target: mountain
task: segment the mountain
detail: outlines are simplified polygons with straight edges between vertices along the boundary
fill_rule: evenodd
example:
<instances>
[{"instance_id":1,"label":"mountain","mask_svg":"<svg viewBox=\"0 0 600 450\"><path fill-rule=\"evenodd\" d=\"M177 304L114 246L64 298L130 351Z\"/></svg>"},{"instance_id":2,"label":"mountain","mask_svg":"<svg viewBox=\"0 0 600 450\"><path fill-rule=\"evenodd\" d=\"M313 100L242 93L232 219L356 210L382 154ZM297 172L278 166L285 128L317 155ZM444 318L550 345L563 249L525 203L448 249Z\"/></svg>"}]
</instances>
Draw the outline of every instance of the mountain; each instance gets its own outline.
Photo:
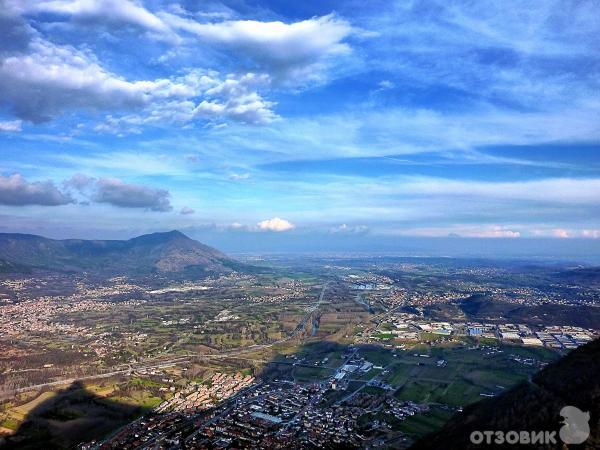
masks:
<instances>
[{"instance_id":1,"label":"mountain","mask_svg":"<svg viewBox=\"0 0 600 450\"><path fill-rule=\"evenodd\" d=\"M0 273L16 273L14 272L25 273L30 272L30 269L28 267L0 259Z\"/></svg>"},{"instance_id":2,"label":"mountain","mask_svg":"<svg viewBox=\"0 0 600 450\"><path fill-rule=\"evenodd\" d=\"M569 448L596 449L600 448L600 338L571 352L561 359L538 372L530 382L524 382L496 397L480 401L465 408L463 412L455 416L439 431L424 437L412 446L410 450L458 449L462 450L488 448L530 448L558 449ZM498 445L482 443L478 445L470 442L470 436L473 431L556 431L556 444L544 446L540 445ZM580 429L586 429L588 420L585 413L589 413L590 438L579 445L564 446L559 436L559 432L565 419L561 415L561 409L566 406L574 406L584 414L578 412L573 416Z\"/></svg>"},{"instance_id":3,"label":"mountain","mask_svg":"<svg viewBox=\"0 0 600 450\"><path fill-rule=\"evenodd\" d=\"M70 271L92 271L115 274L184 273L194 274L227 272L242 265L217 250L196 241L177 231L149 234L126 240L54 240L35 235L6 233L0 233L0 266L3 271L21 271L35 269Z\"/></svg>"}]
</instances>

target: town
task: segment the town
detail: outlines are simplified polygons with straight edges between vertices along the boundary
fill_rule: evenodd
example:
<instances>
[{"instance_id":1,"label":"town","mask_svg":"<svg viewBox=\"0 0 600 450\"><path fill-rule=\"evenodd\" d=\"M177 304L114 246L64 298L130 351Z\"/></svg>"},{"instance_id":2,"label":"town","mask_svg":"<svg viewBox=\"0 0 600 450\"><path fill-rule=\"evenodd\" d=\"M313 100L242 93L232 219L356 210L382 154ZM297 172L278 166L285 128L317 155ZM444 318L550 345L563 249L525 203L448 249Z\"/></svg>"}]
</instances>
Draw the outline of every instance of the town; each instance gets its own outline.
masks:
<instances>
[{"instance_id":1,"label":"town","mask_svg":"<svg viewBox=\"0 0 600 450\"><path fill-rule=\"evenodd\" d=\"M199 448L324 448L342 445L376 448L406 448L418 438L437 429L464 407L483 398L495 397L568 352L599 337L598 314L598 290L569 281L553 280L550 272L546 286L522 276L514 278L488 264L466 268L464 262L438 264L422 261L324 259L320 262L272 258L271 264L286 275L233 273L191 281L170 280L161 276L96 278L84 275L37 274L1 279L0 372L0 432L9 442L20 437L22 424L45 419L30 415L43 406L61 418L64 410L93 422L98 419L77 403L82 395L108 411L94 414L114 414L115 404L123 411L102 436L84 433L69 444L84 449Z\"/></svg>"}]
</instances>

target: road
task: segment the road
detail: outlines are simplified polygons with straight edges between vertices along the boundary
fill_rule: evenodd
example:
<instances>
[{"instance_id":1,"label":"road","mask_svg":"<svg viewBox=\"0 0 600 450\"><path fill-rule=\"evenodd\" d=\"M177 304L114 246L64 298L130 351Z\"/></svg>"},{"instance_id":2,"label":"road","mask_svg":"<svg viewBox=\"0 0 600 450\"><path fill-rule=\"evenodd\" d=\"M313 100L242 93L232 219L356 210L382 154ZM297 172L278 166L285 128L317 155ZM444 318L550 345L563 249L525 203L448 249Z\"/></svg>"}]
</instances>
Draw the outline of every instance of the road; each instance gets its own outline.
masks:
<instances>
[{"instance_id":1,"label":"road","mask_svg":"<svg viewBox=\"0 0 600 450\"><path fill-rule=\"evenodd\" d=\"M341 399L335 402L335 405L339 405L355 396L355 395L361 391L366 387L373 381L383 374L391 366L395 364L395 361L393 363L386 365L380 372L376 374L368 380L365 380L363 384L358 388L353 391ZM356 381L363 381L361 380L353 380Z\"/></svg>"},{"instance_id":2,"label":"road","mask_svg":"<svg viewBox=\"0 0 600 450\"><path fill-rule=\"evenodd\" d=\"M25 387L12 390L9 397L12 397L16 394L28 391L71 384L77 381L108 378L119 375L128 374L134 371L166 368L180 363L189 361L190 357L189 356L185 356L163 361L152 363L145 362L134 365L130 365L126 368L120 369L98 374L64 379Z\"/></svg>"},{"instance_id":3,"label":"road","mask_svg":"<svg viewBox=\"0 0 600 450\"><path fill-rule=\"evenodd\" d=\"M127 374L134 370L154 369L168 367L175 364L189 361L190 357L211 358L219 359L222 358L234 357L264 349L286 342L294 338L303 330L305 325L312 315L320 306L323 302L327 284L324 284L321 291L317 302L309 308L306 315L291 335L276 341L266 344L259 344L233 350L221 352L217 354L190 354L165 361L153 363L145 362L104 373L60 380L19 388L11 391L10 395L6 394L4 396L9 399L15 394L33 390L64 385L79 381L108 378L119 375ZM0 400L5 399L0 396Z\"/></svg>"},{"instance_id":4,"label":"road","mask_svg":"<svg viewBox=\"0 0 600 450\"><path fill-rule=\"evenodd\" d=\"M321 305L323 301L327 286L327 284L324 284L321 291L317 302L308 309L305 316L290 335L276 341L265 344L257 344L246 347L238 348L213 354L199 354L195 353L193 354L189 353L185 356L192 356L202 358L215 358L217 359L222 358L235 357L249 353L251 353L277 345L288 341L298 336L303 331L306 324L313 314Z\"/></svg>"},{"instance_id":5,"label":"road","mask_svg":"<svg viewBox=\"0 0 600 450\"><path fill-rule=\"evenodd\" d=\"M362 299L362 295L359 291L354 299L356 303L368 310L369 313L374 314L374 311L372 307L367 302Z\"/></svg>"},{"instance_id":6,"label":"road","mask_svg":"<svg viewBox=\"0 0 600 450\"><path fill-rule=\"evenodd\" d=\"M270 361L253 358L244 358L239 356L242 355L271 347L278 344L291 340L303 331L305 325L311 317L314 312L318 310L324 300L327 284L324 284L319 295L317 302L308 309L306 315L293 332L288 336L282 339L266 344L258 344L247 347L235 349L214 354L187 354L184 358L215 359L235 358L268 364L283 364L303 366L314 368L314 365L306 365L299 363L283 361ZM231 403L231 406L227 407L216 416L205 423L204 426L208 425L224 415L230 412L235 405L235 399L242 393L249 392L245 389L228 398L226 403ZM142 444L139 448L149 448L159 445L166 436L161 436L152 439ZM202 427L184 439L188 442L204 428ZM194 416L185 422L184 426L194 421L199 416ZM117 371L112 374L119 374L123 371ZM261 384L251 387L255 388ZM111 376L107 374L104 376Z\"/></svg>"},{"instance_id":7,"label":"road","mask_svg":"<svg viewBox=\"0 0 600 450\"><path fill-rule=\"evenodd\" d=\"M324 299L324 295L328 285L329 284L325 283L322 288L317 303L310 307L306 315L303 319L298 325L292 334L292 337L295 336L303 331L308 321L318 309L321 305Z\"/></svg>"}]
</instances>

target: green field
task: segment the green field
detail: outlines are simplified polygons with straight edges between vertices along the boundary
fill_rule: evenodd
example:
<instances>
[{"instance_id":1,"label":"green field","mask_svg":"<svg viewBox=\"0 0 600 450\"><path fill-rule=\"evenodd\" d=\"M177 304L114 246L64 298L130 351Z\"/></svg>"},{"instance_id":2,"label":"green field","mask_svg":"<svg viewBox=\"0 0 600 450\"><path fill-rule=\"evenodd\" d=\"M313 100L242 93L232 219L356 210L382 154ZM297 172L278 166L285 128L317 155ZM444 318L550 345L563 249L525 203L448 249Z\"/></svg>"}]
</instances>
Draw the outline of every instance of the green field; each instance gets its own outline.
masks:
<instances>
[{"instance_id":1,"label":"green field","mask_svg":"<svg viewBox=\"0 0 600 450\"><path fill-rule=\"evenodd\" d=\"M431 348L431 354L437 357L425 358L408 354L398 357L395 364L389 367L389 373L384 377L384 381L398 388L395 393L395 397L401 400L409 400L421 403L440 403L461 406L480 400L483 394L497 394L525 379L537 370L537 368L523 365L510 359L509 354L519 354L524 356L537 358L541 361L551 361L557 357L556 353L540 349L532 349L510 346L502 346L503 352L489 357L481 350L469 350L458 347ZM437 361L444 359L445 365L438 366Z\"/></svg>"},{"instance_id":2,"label":"green field","mask_svg":"<svg viewBox=\"0 0 600 450\"><path fill-rule=\"evenodd\" d=\"M420 437L441 428L453 414L452 412L438 408L432 408L428 413L412 416L401 422L399 429L404 432L415 437Z\"/></svg>"}]
</instances>

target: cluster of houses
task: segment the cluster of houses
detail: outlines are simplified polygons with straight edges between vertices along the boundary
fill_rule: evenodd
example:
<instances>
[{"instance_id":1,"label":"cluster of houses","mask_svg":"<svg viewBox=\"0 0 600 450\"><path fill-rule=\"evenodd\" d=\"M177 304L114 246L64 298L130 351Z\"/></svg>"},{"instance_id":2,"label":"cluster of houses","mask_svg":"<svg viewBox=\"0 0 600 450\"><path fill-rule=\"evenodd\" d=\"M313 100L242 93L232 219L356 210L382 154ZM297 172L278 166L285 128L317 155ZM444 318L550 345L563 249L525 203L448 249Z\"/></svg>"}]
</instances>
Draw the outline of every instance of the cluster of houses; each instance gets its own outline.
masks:
<instances>
[{"instance_id":1,"label":"cluster of houses","mask_svg":"<svg viewBox=\"0 0 600 450\"><path fill-rule=\"evenodd\" d=\"M254 381L254 377L250 375L245 376L238 372L234 376L220 372L215 374L205 383L191 382L188 387L180 391L174 393L172 398L163 402L156 407L155 411L159 413L169 411L176 411L199 410L211 408L221 401L227 399L246 387L250 386Z\"/></svg>"}]
</instances>

